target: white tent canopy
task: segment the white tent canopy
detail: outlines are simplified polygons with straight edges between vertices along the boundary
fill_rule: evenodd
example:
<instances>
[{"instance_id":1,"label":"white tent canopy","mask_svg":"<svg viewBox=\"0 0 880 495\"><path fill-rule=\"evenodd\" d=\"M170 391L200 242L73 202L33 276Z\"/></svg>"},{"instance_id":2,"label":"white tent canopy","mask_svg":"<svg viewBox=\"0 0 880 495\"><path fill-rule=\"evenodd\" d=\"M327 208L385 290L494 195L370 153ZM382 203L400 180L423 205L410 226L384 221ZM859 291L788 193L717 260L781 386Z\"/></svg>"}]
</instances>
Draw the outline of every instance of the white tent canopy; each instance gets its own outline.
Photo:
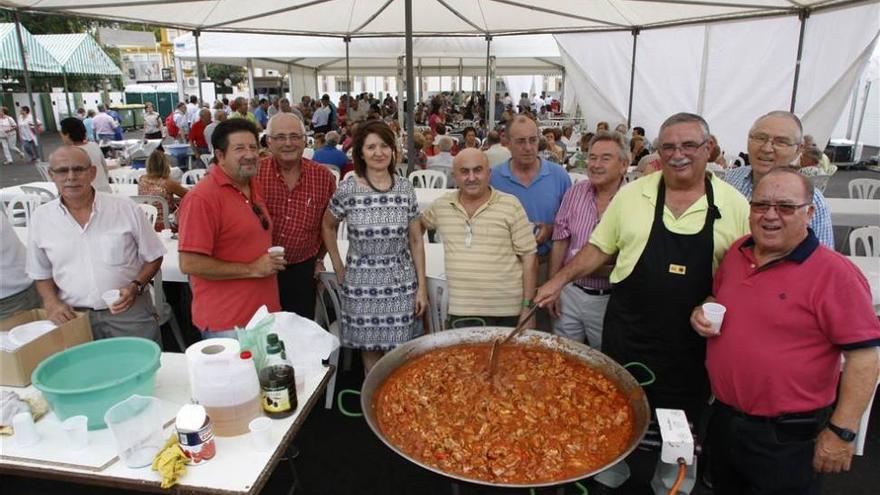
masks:
<instances>
[{"instance_id":1,"label":"white tent canopy","mask_svg":"<svg viewBox=\"0 0 880 495\"><path fill-rule=\"evenodd\" d=\"M635 27L645 29L672 25L749 17L791 14L806 8L826 8L834 5L854 3L850 0L445 0L413 0L413 32L415 36L472 36L622 30L628 31ZM62 13L175 27L187 30L298 34L344 37L402 36L404 31L404 0L250 0L245 5L238 0L5 0L6 5L35 12Z\"/></svg>"},{"instance_id":2,"label":"white tent canopy","mask_svg":"<svg viewBox=\"0 0 880 495\"><path fill-rule=\"evenodd\" d=\"M243 66L247 65L247 59L252 58L256 67L287 71L289 65L318 71L326 75L340 75L345 73L346 46L343 40L336 38L235 33L202 33L199 37L199 56L202 61ZM458 76L460 64L464 76L485 75L487 42L479 38L417 38L413 40L414 66L421 65L424 75ZM496 73L501 74L560 74L563 67L557 44L551 35L499 37L490 42L490 53L496 60ZM396 73L399 57L405 56L405 43L403 38L352 38L349 44L350 70L355 75L387 75ZM185 60L196 60L195 36L185 34L174 41L174 55Z\"/></svg>"}]
</instances>

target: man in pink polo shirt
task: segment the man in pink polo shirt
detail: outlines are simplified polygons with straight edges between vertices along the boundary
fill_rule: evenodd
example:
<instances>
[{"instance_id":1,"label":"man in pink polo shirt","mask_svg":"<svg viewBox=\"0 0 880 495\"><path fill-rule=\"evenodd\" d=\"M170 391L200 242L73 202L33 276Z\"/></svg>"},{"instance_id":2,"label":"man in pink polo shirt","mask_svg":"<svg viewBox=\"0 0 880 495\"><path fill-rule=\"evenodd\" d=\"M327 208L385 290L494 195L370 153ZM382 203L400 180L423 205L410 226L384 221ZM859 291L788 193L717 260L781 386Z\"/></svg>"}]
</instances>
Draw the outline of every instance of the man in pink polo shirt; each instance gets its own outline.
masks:
<instances>
[{"instance_id":1,"label":"man in pink polo shirt","mask_svg":"<svg viewBox=\"0 0 880 495\"><path fill-rule=\"evenodd\" d=\"M269 254L268 250L272 245L272 222L255 176L258 168L258 134L254 124L244 119L230 119L219 124L211 137L218 163L186 196L179 210L179 251L181 271L190 276L193 293L192 318L204 337L235 337L235 327L243 327L261 305L266 305L271 313L280 310L276 273L284 268L283 254Z\"/></svg>"},{"instance_id":2,"label":"man in pink polo shirt","mask_svg":"<svg viewBox=\"0 0 880 495\"><path fill-rule=\"evenodd\" d=\"M841 255L820 244L809 225L814 212L812 183L791 168L775 168L759 181L751 199L750 227L752 234L735 242L723 260L714 278L714 299L727 308L720 331L715 333L699 306L692 311L691 324L707 341L706 364L715 400L707 439L711 457L711 470L714 494L819 494L820 473L835 473L849 469L860 419L877 383L880 325L872 307L869 285L856 266ZM841 354L846 358L841 374Z\"/></svg>"}]
</instances>

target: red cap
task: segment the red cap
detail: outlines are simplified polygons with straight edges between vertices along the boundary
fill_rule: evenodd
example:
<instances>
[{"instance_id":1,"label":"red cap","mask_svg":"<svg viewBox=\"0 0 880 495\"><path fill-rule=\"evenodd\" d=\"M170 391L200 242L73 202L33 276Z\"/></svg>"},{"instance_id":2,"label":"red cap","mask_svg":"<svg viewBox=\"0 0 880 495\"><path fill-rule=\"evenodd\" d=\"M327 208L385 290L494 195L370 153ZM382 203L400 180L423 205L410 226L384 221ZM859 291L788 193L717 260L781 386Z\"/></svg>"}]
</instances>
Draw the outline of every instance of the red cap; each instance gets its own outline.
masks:
<instances>
[{"instance_id":1,"label":"red cap","mask_svg":"<svg viewBox=\"0 0 880 495\"><path fill-rule=\"evenodd\" d=\"M249 350L245 350L240 353L240 358L243 359L250 359L252 358L252 354Z\"/></svg>"}]
</instances>

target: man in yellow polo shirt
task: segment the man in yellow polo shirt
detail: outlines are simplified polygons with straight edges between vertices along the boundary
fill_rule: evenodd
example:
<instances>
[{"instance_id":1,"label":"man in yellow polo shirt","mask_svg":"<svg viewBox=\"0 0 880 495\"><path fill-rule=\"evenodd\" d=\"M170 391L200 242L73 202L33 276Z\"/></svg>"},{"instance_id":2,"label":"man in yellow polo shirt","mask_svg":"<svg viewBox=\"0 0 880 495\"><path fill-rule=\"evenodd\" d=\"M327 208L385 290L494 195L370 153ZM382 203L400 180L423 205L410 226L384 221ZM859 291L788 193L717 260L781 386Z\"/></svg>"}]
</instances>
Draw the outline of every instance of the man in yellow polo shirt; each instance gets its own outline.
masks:
<instances>
[{"instance_id":1,"label":"man in yellow polo shirt","mask_svg":"<svg viewBox=\"0 0 880 495\"><path fill-rule=\"evenodd\" d=\"M437 199L422 214L422 226L439 232L444 246L446 274L449 287L449 325L454 328L458 320L480 318L489 326L516 326L535 291L537 268L537 244L524 209L515 196L501 192L489 186L491 170L486 154L479 149L468 148L460 152L453 161L453 175L460 188Z\"/></svg>"},{"instance_id":2,"label":"man in yellow polo shirt","mask_svg":"<svg viewBox=\"0 0 880 495\"><path fill-rule=\"evenodd\" d=\"M710 393L705 365L705 343L694 337L689 324L690 311L711 293L713 273L731 244L749 231L749 204L736 189L705 171L709 153L707 145L710 133L707 122L697 114L679 113L670 117L661 125L658 146L662 168L661 173L648 175L625 186L615 195L587 244L570 263L539 289L535 299L539 305L546 306L556 300L565 284L591 273L617 256L610 278L613 286L603 325L602 352L622 364L640 362L652 370L657 380L644 388L651 408L683 409L694 425L698 423ZM648 480L640 478L634 483L647 485Z\"/></svg>"},{"instance_id":3,"label":"man in yellow polo shirt","mask_svg":"<svg viewBox=\"0 0 880 495\"><path fill-rule=\"evenodd\" d=\"M690 310L710 294L713 273L733 241L749 232L749 205L743 196L730 185L705 172L708 155L709 126L699 115L681 113L669 117L660 127L659 146L662 174L650 174L622 188L612 201L584 249L550 281L539 289L536 301L544 306L555 300L566 283L588 274L617 255L616 264L610 276L614 288L605 317L602 351L624 365L634 360L645 364L656 374L656 382L645 389L652 407L684 408L691 420L696 421L709 395L708 381L704 365L705 345L688 333Z\"/></svg>"}]
</instances>

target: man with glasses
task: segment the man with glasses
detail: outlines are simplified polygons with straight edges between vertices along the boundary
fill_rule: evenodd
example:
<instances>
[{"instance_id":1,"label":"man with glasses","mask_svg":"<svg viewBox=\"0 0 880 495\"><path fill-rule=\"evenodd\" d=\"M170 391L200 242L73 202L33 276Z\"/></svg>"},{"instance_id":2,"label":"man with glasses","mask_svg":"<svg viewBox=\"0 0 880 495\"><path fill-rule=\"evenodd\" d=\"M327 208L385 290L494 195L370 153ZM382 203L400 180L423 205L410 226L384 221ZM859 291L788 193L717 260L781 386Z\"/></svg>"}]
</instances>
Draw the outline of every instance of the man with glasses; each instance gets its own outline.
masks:
<instances>
[{"instance_id":1,"label":"man with glasses","mask_svg":"<svg viewBox=\"0 0 880 495\"><path fill-rule=\"evenodd\" d=\"M278 274L278 283L282 309L310 319L314 319L316 296L315 274L323 270L324 249L321 238L321 222L328 204L336 189L335 178L327 168L302 156L305 144L305 129L301 120L291 113L280 113L269 119L267 128L268 144L271 155L261 160L257 181L263 192L270 215L273 221L272 241L274 245L285 247L284 258L286 269Z\"/></svg>"},{"instance_id":2,"label":"man with glasses","mask_svg":"<svg viewBox=\"0 0 880 495\"><path fill-rule=\"evenodd\" d=\"M753 192L750 217L751 235L736 241L717 270L711 300L727 307L720 331L714 331L699 305L692 310L692 328L707 341L706 364L715 400L708 433L714 494L720 495L758 493L819 494L820 473L835 473L849 470L861 417L877 384L880 323L874 313L869 285L861 272L844 257L821 245L809 226L815 210L812 182L791 168L773 168L760 179ZM846 358L841 375L841 355Z\"/></svg>"},{"instance_id":3,"label":"man with glasses","mask_svg":"<svg viewBox=\"0 0 880 495\"><path fill-rule=\"evenodd\" d=\"M682 409L696 425L709 397L708 379L704 365L705 343L692 331L689 319L692 308L710 294L713 271L733 242L748 232L748 202L728 184L707 173L709 127L701 116L681 112L668 118L661 126L658 140L662 171L639 179L619 190L607 208L585 247L548 282L537 291L536 302L545 307L555 302L566 284L591 274L616 259L610 278L612 289L603 324L602 351L621 364L639 361L651 369L656 377L655 383L645 389L651 407Z\"/></svg>"},{"instance_id":4,"label":"man with glasses","mask_svg":"<svg viewBox=\"0 0 880 495\"><path fill-rule=\"evenodd\" d=\"M728 170L723 179L732 185L748 199L752 197L753 188L763 176L773 169L780 167L796 166L799 162L799 157L803 149L803 129L800 119L789 111L772 111L758 118L750 129L748 137L748 152L750 165ZM821 191L815 188L812 202L816 210L809 225L821 243L834 250L833 228L828 207Z\"/></svg>"},{"instance_id":5,"label":"man with glasses","mask_svg":"<svg viewBox=\"0 0 880 495\"><path fill-rule=\"evenodd\" d=\"M74 311L88 312L94 339L126 336L144 337L162 344L155 309L146 286L161 266L165 249L140 207L127 198L95 191L91 184L96 176L96 169L86 152L77 146L63 145L50 156L49 173L59 192L58 198L37 208L32 216L29 228L27 258L27 274L34 280L48 317L58 325L76 317ZM119 290L119 297L109 304L101 296L109 290Z\"/></svg>"},{"instance_id":6,"label":"man with glasses","mask_svg":"<svg viewBox=\"0 0 880 495\"><path fill-rule=\"evenodd\" d=\"M520 202L513 196L499 191L489 185L492 172L486 154L478 149L468 148L461 151L453 160L453 174L459 189L435 200L422 214L421 220L424 228L439 231L444 245L446 276L449 287L449 326L455 328L458 321L467 325L515 326L530 303L536 286L536 244L527 216Z\"/></svg>"},{"instance_id":7,"label":"man with glasses","mask_svg":"<svg viewBox=\"0 0 880 495\"><path fill-rule=\"evenodd\" d=\"M272 245L272 223L257 179L259 145L256 125L247 120L239 118L222 121L214 130L212 138L217 164L184 198L179 209L179 253L181 271L189 276L193 292L192 321L205 337L235 337L235 327L244 327L259 307L265 304L270 312L278 311L280 307L276 273L284 269L283 254L267 252Z\"/></svg>"}]
</instances>

